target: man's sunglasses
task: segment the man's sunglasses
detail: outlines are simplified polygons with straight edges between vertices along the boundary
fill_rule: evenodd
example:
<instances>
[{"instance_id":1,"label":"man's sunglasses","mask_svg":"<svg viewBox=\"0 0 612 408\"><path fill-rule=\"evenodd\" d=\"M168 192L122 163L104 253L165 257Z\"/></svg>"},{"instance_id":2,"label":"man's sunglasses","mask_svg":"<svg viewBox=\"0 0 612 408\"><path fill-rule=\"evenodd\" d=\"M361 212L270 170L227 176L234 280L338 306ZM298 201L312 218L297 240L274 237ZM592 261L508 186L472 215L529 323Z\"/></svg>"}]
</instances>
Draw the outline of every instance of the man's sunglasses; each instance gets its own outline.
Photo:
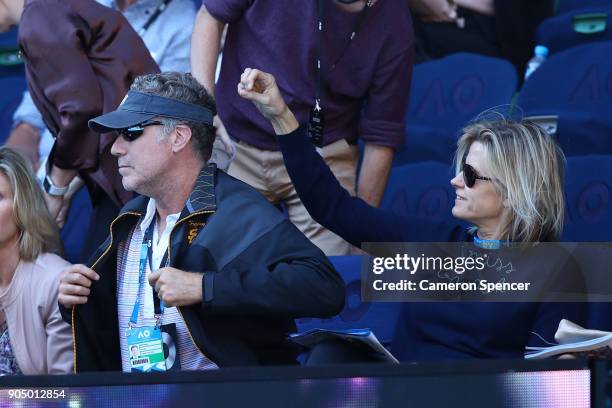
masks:
<instances>
[{"instance_id":1,"label":"man's sunglasses","mask_svg":"<svg viewBox=\"0 0 612 408\"><path fill-rule=\"evenodd\" d=\"M462 169L464 181L467 187L472 188L475 184L477 180L481 180L490 181L493 179L486 177L480 176L472 166L466 163L466 155L462 160Z\"/></svg>"},{"instance_id":2,"label":"man's sunglasses","mask_svg":"<svg viewBox=\"0 0 612 408\"><path fill-rule=\"evenodd\" d=\"M123 138L130 142L134 141L144 133L145 127L150 126L159 125L163 125L163 123L159 121L149 120L151 121L146 121L136 125L129 128L119 129L117 131Z\"/></svg>"}]
</instances>

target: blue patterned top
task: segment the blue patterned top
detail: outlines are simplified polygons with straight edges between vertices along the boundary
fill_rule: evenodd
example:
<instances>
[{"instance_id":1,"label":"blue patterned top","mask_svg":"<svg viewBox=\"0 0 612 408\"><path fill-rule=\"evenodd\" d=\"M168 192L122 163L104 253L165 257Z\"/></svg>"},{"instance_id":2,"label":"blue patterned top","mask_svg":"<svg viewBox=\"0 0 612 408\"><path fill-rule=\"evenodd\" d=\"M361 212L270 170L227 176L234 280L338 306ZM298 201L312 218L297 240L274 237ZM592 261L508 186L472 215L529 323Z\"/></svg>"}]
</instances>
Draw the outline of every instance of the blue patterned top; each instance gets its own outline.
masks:
<instances>
[{"instance_id":1,"label":"blue patterned top","mask_svg":"<svg viewBox=\"0 0 612 408\"><path fill-rule=\"evenodd\" d=\"M16 359L10 342L10 338L8 328L6 321L0 324L0 375L18 375L22 373L19 367Z\"/></svg>"}]
</instances>

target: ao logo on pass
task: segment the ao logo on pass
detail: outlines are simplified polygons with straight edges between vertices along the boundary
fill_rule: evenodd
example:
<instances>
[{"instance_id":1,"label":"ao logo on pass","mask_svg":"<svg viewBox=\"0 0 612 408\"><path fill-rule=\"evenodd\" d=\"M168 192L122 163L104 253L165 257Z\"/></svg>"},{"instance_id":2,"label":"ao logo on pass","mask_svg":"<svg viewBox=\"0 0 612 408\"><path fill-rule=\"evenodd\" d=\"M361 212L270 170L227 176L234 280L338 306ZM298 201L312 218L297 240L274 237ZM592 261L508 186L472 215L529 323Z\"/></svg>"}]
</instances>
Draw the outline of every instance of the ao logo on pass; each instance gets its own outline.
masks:
<instances>
[{"instance_id":1,"label":"ao logo on pass","mask_svg":"<svg viewBox=\"0 0 612 408\"><path fill-rule=\"evenodd\" d=\"M149 330L143 330L138 333L138 337L139 339L144 338L148 338L150 337L150 333Z\"/></svg>"}]
</instances>

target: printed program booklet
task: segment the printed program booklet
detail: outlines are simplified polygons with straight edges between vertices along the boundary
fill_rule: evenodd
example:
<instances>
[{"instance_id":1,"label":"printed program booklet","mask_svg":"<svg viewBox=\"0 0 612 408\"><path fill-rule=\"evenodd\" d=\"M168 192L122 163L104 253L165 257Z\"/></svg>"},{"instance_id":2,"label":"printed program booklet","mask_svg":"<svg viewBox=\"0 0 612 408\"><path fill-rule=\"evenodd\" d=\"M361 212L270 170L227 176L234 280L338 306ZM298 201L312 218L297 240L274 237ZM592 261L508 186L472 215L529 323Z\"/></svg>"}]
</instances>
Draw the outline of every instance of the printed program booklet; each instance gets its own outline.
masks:
<instances>
[{"instance_id":1,"label":"printed program booklet","mask_svg":"<svg viewBox=\"0 0 612 408\"><path fill-rule=\"evenodd\" d=\"M612 359L612 332L608 332L596 330L586 329L566 319L562 319L555 335L555 339L559 344L546 347L528 347L524 357L527 359L539 359L567 354L577 357L592 358L599 358Z\"/></svg>"},{"instance_id":2,"label":"printed program booklet","mask_svg":"<svg viewBox=\"0 0 612 408\"><path fill-rule=\"evenodd\" d=\"M311 348L315 345L323 341L333 339L340 339L349 342L355 342L360 343L368 347L374 355L376 355L386 362L399 364L399 362L379 341L370 329L329 330L316 328L302 333L291 334L290 339L294 342L306 348Z\"/></svg>"}]
</instances>

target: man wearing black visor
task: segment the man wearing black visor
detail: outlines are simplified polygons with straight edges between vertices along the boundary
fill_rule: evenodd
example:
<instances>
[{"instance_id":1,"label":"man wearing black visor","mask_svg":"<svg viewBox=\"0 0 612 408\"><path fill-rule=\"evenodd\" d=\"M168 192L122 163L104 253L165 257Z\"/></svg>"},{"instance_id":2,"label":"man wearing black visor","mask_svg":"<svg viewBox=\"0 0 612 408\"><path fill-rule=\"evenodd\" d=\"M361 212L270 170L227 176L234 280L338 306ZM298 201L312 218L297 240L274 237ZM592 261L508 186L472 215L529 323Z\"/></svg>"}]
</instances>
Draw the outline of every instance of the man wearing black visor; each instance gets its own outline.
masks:
<instances>
[{"instance_id":1,"label":"man wearing black visor","mask_svg":"<svg viewBox=\"0 0 612 408\"><path fill-rule=\"evenodd\" d=\"M90 259L88 265L75 265L67 269L61 278L59 298L64 319L72 324L75 348L75 371L122 370L126 372L209 369L224 366L294 363L297 351L287 340L287 334L295 330L293 318L305 316L327 317L338 313L344 304L344 284L325 256L254 189L207 164L215 137L212 121L216 110L214 100L190 74L164 73L138 77L117 110L90 120L89 125L96 132L118 131L119 136L112 145L111 153L116 156L124 188L142 195L124 206L112 224L109 238ZM130 358L131 349L138 349L138 358Z\"/></svg>"}]
</instances>

